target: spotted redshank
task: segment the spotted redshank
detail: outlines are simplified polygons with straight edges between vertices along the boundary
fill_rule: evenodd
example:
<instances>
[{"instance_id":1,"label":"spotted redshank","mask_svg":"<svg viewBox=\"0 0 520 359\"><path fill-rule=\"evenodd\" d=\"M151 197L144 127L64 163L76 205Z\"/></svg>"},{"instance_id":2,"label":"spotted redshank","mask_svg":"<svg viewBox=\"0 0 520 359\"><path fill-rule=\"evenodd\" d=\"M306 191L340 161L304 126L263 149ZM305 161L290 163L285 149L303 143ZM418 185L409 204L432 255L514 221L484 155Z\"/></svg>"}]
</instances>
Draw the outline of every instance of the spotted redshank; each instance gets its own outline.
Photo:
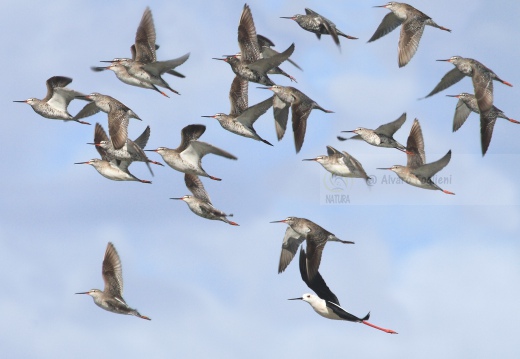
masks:
<instances>
[{"instance_id":1,"label":"spotted redshank","mask_svg":"<svg viewBox=\"0 0 520 359\"><path fill-rule=\"evenodd\" d=\"M247 106L247 89L248 83L236 76L231 87L229 96L231 104L231 110L229 116L221 112L211 116L201 116L204 117L217 119L222 127L227 130L238 135L260 141L272 146L272 144L259 136L253 127L254 122L270 108L273 103L273 99L269 98L251 107L243 109L242 103Z\"/></svg>"},{"instance_id":2,"label":"spotted redshank","mask_svg":"<svg viewBox=\"0 0 520 359\"><path fill-rule=\"evenodd\" d=\"M192 212L201 217L212 220L219 220L234 226L238 226L237 223L226 219L234 214L227 214L214 207L199 177L192 174L185 174L185 182L186 186L193 195L188 195L178 198L169 198L176 200L182 200L186 202Z\"/></svg>"},{"instance_id":3,"label":"spotted redshank","mask_svg":"<svg viewBox=\"0 0 520 359\"><path fill-rule=\"evenodd\" d=\"M308 271L309 278L313 278L317 273L321 260L323 249L327 241L335 241L347 244L354 244L354 242L348 241L344 241L338 238L333 234L315 223L305 218L291 217L287 217L285 220L273 221L269 223L285 223L289 226L286 231L284 236L278 271L278 273L283 272L292 260L295 255L298 248L303 241L306 240L309 254L307 261Z\"/></svg>"},{"instance_id":4,"label":"spotted redshank","mask_svg":"<svg viewBox=\"0 0 520 359\"><path fill-rule=\"evenodd\" d=\"M205 132L206 126L197 124L193 124L183 128L181 132L181 143L177 149L171 149L164 147L160 147L154 150L145 150L159 153L167 164L174 169L181 172L201 176L208 177L214 180L220 181L222 179L208 175L201 165L201 158L210 153L230 159L236 160L237 157L221 149L207 143L196 140Z\"/></svg>"},{"instance_id":5,"label":"spotted redshank","mask_svg":"<svg viewBox=\"0 0 520 359\"><path fill-rule=\"evenodd\" d=\"M491 109L482 115L480 116L481 124L481 138L482 154L485 155L489 146L491 139L495 123L498 117L503 118L515 124L520 124L520 122L506 116L504 112L493 105ZM462 93L458 95L446 95L449 97L454 97L459 99L457 104L453 122L453 132L457 131L464 123L469 116L470 112L474 112L480 114L477 101L474 95L466 93Z\"/></svg>"},{"instance_id":6,"label":"spotted redshank","mask_svg":"<svg viewBox=\"0 0 520 359\"><path fill-rule=\"evenodd\" d=\"M262 84L268 86L274 85L274 83L267 75L268 72L277 67L291 56L294 50L294 44L290 45L285 51L266 58L262 58L252 14L249 6L245 4L240 18L238 30L238 41L240 49L240 54L228 56L224 58L213 58L227 62L231 67L235 74L248 81Z\"/></svg>"},{"instance_id":7,"label":"spotted redshank","mask_svg":"<svg viewBox=\"0 0 520 359\"><path fill-rule=\"evenodd\" d=\"M125 83L140 87L151 88L161 93L166 96L166 94L156 88L157 86L164 87L177 94L180 94L170 86L160 75L171 71L185 62L189 57L189 53L175 59L164 61L157 61L156 52L156 33L151 11L148 6L144 12L136 32L135 41L135 45L131 47L132 54L132 58L117 58L111 61L101 61L104 62L110 62L113 64L107 68L116 71L116 76ZM125 68L126 72L119 67L121 66ZM120 66L111 67L116 64ZM99 68L92 68L95 70L101 69Z\"/></svg>"},{"instance_id":8,"label":"spotted redshank","mask_svg":"<svg viewBox=\"0 0 520 359\"><path fill-rule=\"evenodd\" d=\"M119 166L115 161L111 161L108 159L101 159L95 158L88 161L75 163L76 164L88 164L92 166L97 170L99 174L108 179L115 181L137 181L143 183L147 183L151 184L153 182L146 180L142 180L136 177L128 171L128 167L131 162L123 161L119 161Z\"/></svg>"},{"instance_id":9,"label":"spotted redshank","mask_svg":"<svg viewBox=\"0 0 520 359\"><path fill-rule=\"evenodd\" d=\"M100 111L102 111L108 114L110 110L109 104L111 103L126 110L127 114L129 118L134 118L138 120L141 120L139 116L133 111L125 105L116 99L110 96L95 92L85 96L79 96L76 98L82 98L92 101L84 106L74 117L75 120L95 115ZM111 127L109 124L109 130Z\"/></svg>"},{"instance_id":10,"label":"spotted redshank","mask_svg":"<svg viewBox=\"0 0 520 359\"><path fill-rule=\"evenodd\" d=\"M118 314L133 315L146 320L151 320L149 317L142 315L135 309L130 308L122 297L123 291L123 286L122 267L120 258L113 244L110 241L107 246L102 266L102 274L105 285L104 291L97 289L92 289L87 292L74 293L77 294L86 294L92 297L96 305L105 310Z\"/></svg>"},{"instance_id":11,"label":"spotted redshank","mask_svg":"<svg viewBox=\"0 0 520 359\"><path fill-rule=\"evenodd\" d=\"M117 149L114 147L113 143L109 138L103 128L99 123L96 122L94 140L93 145L104 150L109 160L116 163L117 166L121 161L126 162L129 164L134 161L145 162L153 177L154 174L149 164L150 163L163 166L162 163L151 160L147 157L143 150L147 143L150 135L150 128L148 125L140 136L133 141L127 138L126 143L121 148Z\"/></svg>"},{"instance_id":12,"label":"spotted redshank","mask_svg":"<svg viewBox=\"0 0 520 359\"><path fill-rule=\"evenodd\" d=\"M465 76L471 77L473 84L478 107L481 114L487 113L493 107L493 79L509 86L513 86L509 82L505 81L500 78L491 70L478 61L470 58L465 58L458 56L454 56L445 60L436 60L439 61L444 61L452 63L455 67L444 76L439 83L426 97L431 96L447 88L461 80Z\"/></svg>"},{"instance_id":13,"label":"spotted redshank","mask_svg":"<svg viewBox=\"0 0 520 359\"><path fill-rule=\"evenodd\" d=\"M339 36L342 36L348 39L358 39L358 38L348 35L340 31L333 22L309 8L305 8L306 15L297 14L291 17L281 17L281 18L294 20L299 26L305 30L316 34L317 38L320 39L322 35L331 35L336 45L340 48L340 43Z\"/></svg>"},{"instance_id":14,"label":"spotted redshank","mask_svg":"<svg viewBox=\"0 0 520 359\"><path fill-rule=\"evenodd\" d=\"M323 108L317 103L302 92L293 87L287 87L274 85L269 87L259 87L259 88L272 90L276 95L273 99L273 109L275 121L276 132L279 140L283 137L286 129L288 117L289 105L292 110L292 123L296 152L300 151L303 144L306 131L308 117L313 109L318 109L326 113L332 113L334 112Z\"/></svg>"},{"instance_id":15,"label":"spotted redshank","mask_svg":"<svg viewBox=\"0 0 520 359\"><path fill-rule=\"evenodd\" d=\"M434 162L426 164L423 136L419 121L415 119L410 132L407 142L407 166L395 165L389 168L378 168L380 169L391 170L397 174L401 180L413 186L425 189L434 190L439 190L447 194L455 195L454 193L443 189L433 182L431 177L444 168L449 162L451 158L451 150L442 158Z\"/></svg>"},{"instance_id":16,"label":"spotted redshank","mask_svg":"<svg viewBox=\"0 0 520 359\"><path fill-rule=\"evenodd\" d=\"M361 127L351 131L341 131L344 132L351 132L357 134L349 139L361 139L374 146L380 147L395 148L401 151L406 151L406 147L401 144L394 139L393 136L398 129L400 129L403 124L406 120L406 113L403 113L397 120L380 126L374 130L368 129ZM337 138L341 141L347 140L347 138L338 136Z\"/></svg>"},{"instance_id":17,"label":"spotted redshank","mask_svg":"<svg viewBox=\"0 0 520 359\"><path fill-rule=\"evenodd\" d=\"M360 162L346 152L345 151L341 152L331 146L327 146L327 156L322 155L309 159L303 159L303 161L315 161L322 165L326 170L336 176L355 178L363 178L368 185L370 179L363 168Z\"/></svg>"},{"instance_id":18,"label":"spotted redshank","mask_svg":"<svg viewBox=\"0 0 520 359\"><path fill-rule=\"evenodd\" d=\"M71 78L60 76L53 76L46 81L47 93L44 99L31 98L21 101L12 101L15 102L29 104L35 112L45 118L67 121L74 121L83 124L91 125L90 123L78 120L68 113L67 107L74 98L80 98L80 96L85 96L81 93L65 87L72 82Z\"/></svg>"},{"instance_id":19,"label":"spotted redshank","mask_svg":"<svg viewBox=\"0 0 520 359\"><path fill-rule=\"evenodd\" d=\"M279 54L279 52L271 48L276 45L269 39L264 36L257 34L258 45L259 45L262 58L268 58ZM297 82L295 78L287 73L279 67L276 67L267 72L270 74L280 74L287 77L292 81ZM301 70L301 68L292 60L289 57L286 61L292 64L296 67Z\"/></svg>"},{"instance_id":20,"label":"spotted redshank","mask_svg":"<svg viewBox=\"0 0 520 359\"><path fill-rule=\"evenodd\" d=\"M396 2L390 2L385 5L375 6L385 8L392 11L385 16L373 35L368 42L374 41L384 36L394 30L400 25L402 25L399 39L398 50L398 61L399 67L403 67L409 62L416 52L425 27L427 25L431 26L450 32L451 30L437 24L427 15L407 4Z\"/></svg>"}]
</instances>

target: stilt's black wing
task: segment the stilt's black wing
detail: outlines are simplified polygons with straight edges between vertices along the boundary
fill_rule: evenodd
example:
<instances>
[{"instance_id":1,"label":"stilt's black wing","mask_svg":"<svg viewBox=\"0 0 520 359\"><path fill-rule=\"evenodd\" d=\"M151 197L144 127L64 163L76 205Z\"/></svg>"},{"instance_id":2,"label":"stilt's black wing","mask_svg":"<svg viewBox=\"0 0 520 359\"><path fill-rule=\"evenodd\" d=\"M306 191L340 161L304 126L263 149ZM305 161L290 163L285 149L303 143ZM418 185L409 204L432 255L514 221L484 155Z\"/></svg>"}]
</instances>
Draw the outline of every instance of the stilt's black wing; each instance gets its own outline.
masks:
<instances>
[{"instance_id":1,"label":"stilt's black wing","mask_svg":"<svg viewBox=\"0 0 520 359\"><path fill-rule=\"evenodd\" d=\"M328 306L330 302L336 304L339 308L339 301L333 292L330 290L322 277L318 271L312 280L308 280L307 269L307 259L305 251L302 246L300 251L299 262L299 266L302 279L307 285L310 289L314 291L320 298L326 301Z\"/></svg>"}]
</instances>

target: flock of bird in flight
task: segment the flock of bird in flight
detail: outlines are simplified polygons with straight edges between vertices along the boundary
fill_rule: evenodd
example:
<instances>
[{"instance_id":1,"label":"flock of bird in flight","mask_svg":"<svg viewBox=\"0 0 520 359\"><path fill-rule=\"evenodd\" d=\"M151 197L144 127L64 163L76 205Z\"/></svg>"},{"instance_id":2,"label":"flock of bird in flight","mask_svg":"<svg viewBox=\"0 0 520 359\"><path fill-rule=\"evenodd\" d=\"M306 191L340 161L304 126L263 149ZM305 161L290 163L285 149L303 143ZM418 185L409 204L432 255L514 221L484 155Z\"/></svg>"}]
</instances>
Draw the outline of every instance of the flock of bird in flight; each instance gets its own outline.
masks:
<instances>
[{"instance_id":1,"label":"flock of bird in flight","mask_svg":"<svg viewBox=\"0 0 520 359\"><path fill-rule=\"evenodd\" d=\"M192 194L172 199L183 200L195 214L204 218L222 221L231 225L239 225L228 219L229 215L214 207L199 175L218 181L222 179L208 174L201 166L202 157L209 153L235 160L235 155L198 139L206 130L205 125L191 124L181 130L181 144L175 149L160 147L154 150L144 150L150 135L149 125L135 141L128 139L128 126L131 118L141 120L131 109L111 96L94 93L86 95L65 87L73 81L69 77L55 76L47 80L47 96L43 99L30 98L22 102L31 105L34 111L45 118L91 124L81 120L102 111L108 114L108 136L101 124L96 123L93 143L101 158L77 163L91 165L103 176L114 181L127 181L152 182L137 178L127 170L133 161L145 162L152 174L151 164L162 165L162 163L149 159L145 151L157 152L170 167L184 173L186 186ZM229 93L231 108L229 114L221 113L206 117L217 119L223 128L233 133L272 145L258 134L253 127L254 122L272 106L278 140L285 135L290 108L296 152L300 151L304 141L307 120L313 108L332 114L295 87L276 85L267 75L280 74L293 81L297 81L279 67L285 60L298 67L290 58L295 48L294 43L281 53L273 49L274 43L264 36L257 34L250 7L245 3L239 22L238 31L239 53L215 59L228 63L235 74ZM369 313L362 319L341 308L337 298L328 287L318 271L324 247L328 240L348 243L306 218L289 217L280 221L288 225L284 236L278 271L283 272L295 256L304 240L307 244L307 252L301 248L299 256L300 273L303 280L317 295L305 294L297 299L308 302L317 313L327 318L362 323L391 334L398 334L394 331L368 323ZM458 98L453 124L453 131L458 130L472 112L480 113L482 155L488 150L496 119L500 117L519 124L493 105L493 79L512 87L476 59L454 56L446 60L455 66L426 97L431 96L449 87L467 76L472 78L475 95L464 93L451 97ZM131 47L132 58L114 58L107 67L92 67L93 71L111 70L123 83L156 91L168 97L159 87L165 88L179 95L161 76L166 73L183 78L175 69L189 58L189 53L173 60L157 61L156 33L151 11L148 7L144 12L136 33L135 42ZM361 139L374 146L398 149L407 154L407 166L396 165L385 169L394 171L404 182L417 187L455 194L440 187L430 179L448 164L451 158L451 150L436 162L426 163L422 131L418 119L414 120L405 147L392 137L407 119L405 113L396 120L380 126L374 130L361 127L347 132L356 133L351 139ZM395 2L380 6L390 10L368 42L375 41L401 26L398 48L398 66L405 66L415 54L426 25L450 32L451 30L437 24L427 15L407 4ZM108 242L102 266L102 275L105 283L104 292L96 289L81 293L90 295L98 306L111 312L132 315L151 320L127 305L122 296L123 288L121 261L113 244ZM317 162L335 176L369 179L360 162L346 152L327 146L327 155L304 160ZM358 39L340 31L333 22L307 7L304 14L281 18L294 20L302 29L312 32L320 39L322 35L329 35L340 48L340 36L350 39ZM254 106L248 106L248 92L249 82L258 83L275 94ZM72 99L86 100L88 104L75 116L69 114L67 108ZM348 139L338 136L341 141Z\"/></svg>"}]
</instances>

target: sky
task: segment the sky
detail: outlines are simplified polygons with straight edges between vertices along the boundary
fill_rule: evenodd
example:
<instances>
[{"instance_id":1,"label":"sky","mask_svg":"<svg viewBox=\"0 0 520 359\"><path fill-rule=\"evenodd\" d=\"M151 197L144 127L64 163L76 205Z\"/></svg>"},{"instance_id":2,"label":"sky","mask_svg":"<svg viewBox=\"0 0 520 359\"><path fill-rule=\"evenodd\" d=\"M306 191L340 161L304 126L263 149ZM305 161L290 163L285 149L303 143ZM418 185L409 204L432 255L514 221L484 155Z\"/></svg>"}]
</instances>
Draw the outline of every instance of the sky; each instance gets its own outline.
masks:
<instances>
[{"instance_id":1,"label":"sky","mask_svg":"<svg viewBox=\"0 0 520 359\"><path fill-rule=\"evenodd\" d=\"M285 64L281 67L297 79L297 84L277 75L270 76L277 84L295 86L334 114L312 111L302 152L295 154L291 129L277 142L271 109L254 124L258 134L275 146L237 136L222 129L216 120L200 116L229 111L228 91L234 75L228 65L211 58L237 52L237 25L244 3L239 1L74 2L49 0L43 7L17 1L5 1L0 15L6 56L2 57L4 114L0 132L3 157L0 215L0 349L2 358L170 357L197 358L329 357L334 358L519 358L520 235L519 143L520 126L498 119L487 155L481 156L478 114L472 114L458 132L451 131L456 99L444 96L473 91L469 77L431 98L421 100L453 65L434 61L457 55L478 59L515 87L494 84L494 104L512 118L520 118L519 29L517 23L520 3L508 1L461 0L411 3L452 33L426 27L417 53L405 68L397 68L398 29L373 43L366 43L389 10L374 7L384 1L306 2L250 1L257 32L271 39L280 52L295 42L293 58L304 70ZM98 92L115 97L134 110L144 121L130 121L129 138L137 138L148 124L152 132L146 149L178 146L182 127L195 123L208 126L201 139L234 154L237 161L209 155L202 160L205 170L223 181L202 180L216 207L233 215L240 227L196 217L183 202L168 199L188 194L182 174L168 167L154 166L154 178L143 163L132 163L131 172L154 183L116 182L103 178L90 166L73 164L99 156L91 145L95 122L108 126L103 112L87 119L93 126L43 119L27 105L11 101L45 97L45 80L56 75L73 77L70 88L85 93ZM282 275L276 272L286 224L269 224L290 216L308 218L355 246L329 242L325 248L319 271L344 308L359 317L371 312L370 322L400 332L392 336L360 324L322 319L307 303L287 300L311 291L301 279L296 259ZM404 144L414 119L418 117L423 131L427 162L435 161L452 149L452 160L435 178L455 196L398 183L396 174L375 168L407 163L405 154L395 150L373 147L361 141L337 141L341 131L362 127L373 128L396 119L405 111L408 119L394 137ZM151 7L157 35L159 61L191 53L189 60L177 69L187 78L163 77L180 94L167 98L155 92L122 84L112 72L93 73L89 67L102 65L98 61L127 56L145 6ZM101 265L107 242L113 242L122 260L126 302L153 321L106 312L95 305L90 297L73 294L103 287ZM362 179L331 179L319 164L301 160L325 154L327 145L349 152L377 182L367 187ZM360 40L341 39L341 53L329 36L317 37L282 17L304 12L306 6L334 21L338 29ZM249 85L249 105L265 100L271 93ZM76 114L85 103L73 100L68 111ZM159 155L150 152L150 158L162 161Z\"/></svg>"}]
</instances>

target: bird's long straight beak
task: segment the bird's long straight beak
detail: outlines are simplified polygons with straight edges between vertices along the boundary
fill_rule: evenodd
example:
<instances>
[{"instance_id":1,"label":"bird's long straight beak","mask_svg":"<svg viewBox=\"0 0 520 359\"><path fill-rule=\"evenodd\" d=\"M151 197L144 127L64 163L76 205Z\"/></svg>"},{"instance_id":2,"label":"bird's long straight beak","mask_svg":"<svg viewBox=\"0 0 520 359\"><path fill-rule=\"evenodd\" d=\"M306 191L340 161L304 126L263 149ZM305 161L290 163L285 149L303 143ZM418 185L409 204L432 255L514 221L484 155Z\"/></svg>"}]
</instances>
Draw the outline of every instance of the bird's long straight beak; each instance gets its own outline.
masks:
<instances>
[{"instance_id":1,"label":"bird's long straight beak","mask_svg":"<svg viewBox=\"0 0 520 359\"><path fill-rule=\"evenodd\" d=\"M383 5L375 6L372 7L376 8L385 8L389 5L387 4Z\"/></svg>"},{"instance_id":2,"label":"bird's long straight beak","mask_svg":"<svg viewBox=\"0 0 520 359\"><path fill-rule=\"evenodd\" d=\"M311 158L313 159L302 159L302 161L316 161L316 158Z\"/></svg>"},{"instance_id":3,"label":"bird's long straight beak","mask_svg":"<svg viewBox=\"0 0 520 359\"><path fill-rule=\"evenodd\" d=\"M375 169L384 170L391 170L391 168L377 168Z\"/></svg>"},{"instance_id":4,"label":"bird's long straight beak","mask_svg":"<svg viewBox=\"0 0 520 359\"><path fill-rule=\"evenodd\" d=\"M103 60L99 62L107 63L111 63L118 62L113 60L107 61L108 60Z\"/></svg>"},{"instance_id":5,"label":"bird's long straight beak","mask_svg":"<svg viewBox=\"0 0 520 359\"><path fill-rule=\"evenodd\" d=\"M294 20L294 16L290 17L279 17L285 19L289 19Z\"/></svg>"},{"instance_id":6,"label":"bird's long straight beak","mask_svg":"<svg viewBox=\"0 0 520 359\"><path fill-rule=\"evenodd\" d=\"M91 99L90 96L86 95L77 95L79 96L75 96L74 98L79 99L85 99L89 100Z\"/></svg>"},{"instance_id":7,"label":"bird's long straight beak","mask_svg":"<svg viewBox=\"0 0 520 359\"><path fill-rule=\"evenodd\" d=\"M183 198L171 198L169 199L178 200L183 200Z\"/></svg>"},{"instance_id":8,"label":"bird's long straight beak","mask_svg":"<svg viewBox=\"0 0 520 359\"><path fill-rule=\"evenodd\" d=\"M215 118L214 114L213 116L209 116L205 115L200 117L209 118Z\"/></svg>"},{"instance_id":9,"label":"bird's long straight beak","mask_svg":"<svg viewBox=\"0 0 520 359\"><path fill-rule=\"evenodd\" d=\"M227 58L213 58L211 59L217 60L226 61L227 63Z\"/></svg>"},{"instance_id":10,"label":"bird's long straight beak","mask_svg":"<svg viewBox=\"0 0 520 359\"><path fill-rule=\"evenodd\" d=\"M272 221L269 223L284 223L287 221L283 220L280 220L276 221Z\"/></svg>"},{"instance_id":11,"label":"bird's long straight beak","mask_svg":"<svg viewBox=\"0 0 520 359\"><path fill-rule=\"evenodd\" d=\"M154 150L150 149L149 150L145 150L143 151L153 152L157 152L157 149L152 149Z\"/></svg>"},{"instance_id":12,"label":"bird's long straight beak","mask_svg":"<svg viewBox=\"0 0 520 359\"><path fill-rule=\"evenodd\" d=\"M89 164L89 161L85 161L87 162L83 162L73 163L76 164ZM76 294L80 294L82 293L78 293Z\"/></svg>"},{"instance_id":13,"label":"bird's long straight beak","mask_svg":"<svg viewBox=\"0 0 520 359\"><path fill-rule=\"evenodd\" d=\"M448 97L453 97L458 98L461 96L459 95L445 95Z\"/></svg>"},{"instance_id":14,"label":"bird's long straight beak","mask_svg":"<svg viewBox=\"0 0 520 359\"><path fill-rule=\"evenodd\" d=\"M272 90L272 87L256 87L259 89L265 89Z\"/></svg>"},{"instance_id":15,"label":"bird's long straight beak","mask_svg":"<svg viewBox=\"0 0 520 359\"><path fill-rule=\"evenodd\" d=\"M297 297L299 298L291 298L287 300L303 300L303 298L301 297Z\"/></svg>"},{"instance_id":16,"label":"bird's long straight beak","mask_svg":"<svg viewBox=\"0 0 520 359\"><path fill-rule=\"evenodd\" d=\"M87 294L90 292L80 292L78 293L74 293L77 294Z\"/></svg>"},{"instance_id":17,"label":"bird's long straight beak","mask_svg":"<svg viewBox=\"0 0 520 359\"><path fill-rule=\"evenodd\" d=\"M109 69L108 67L99 67L91 66L91 70L97 72L103 71Z\"/></svg>"},{"instance_id":18,"label":"bird's long straight beak","mask_svg":"<svg viewBox=\"0 0 520 359\"><path fill-rule=\"evenodd\" d=\"M438 61L450 62L450 59L437 59L439 60L435 60Z\"/></svg>"},{"instance_id":19,"label":"bird's long straight beak","mask_svg":"<svg viewBox=\"0 0 520 359\"><path fill-rule=\"evenodd\" d=\"M341 131L341 132L354 133L355 133L355 130L349 130L345 131Z\"/></svg>"},{"instance_id":20,"label":"bird's long straight beak","mask_svg":"<svg viewBox=\"0 0 520 359\"><path fill-rule=\"evenodd\" d=\"M12 102L22 103L26 103L28 101L26 100L16 100Z\"/></svg>"}]
</instances>

